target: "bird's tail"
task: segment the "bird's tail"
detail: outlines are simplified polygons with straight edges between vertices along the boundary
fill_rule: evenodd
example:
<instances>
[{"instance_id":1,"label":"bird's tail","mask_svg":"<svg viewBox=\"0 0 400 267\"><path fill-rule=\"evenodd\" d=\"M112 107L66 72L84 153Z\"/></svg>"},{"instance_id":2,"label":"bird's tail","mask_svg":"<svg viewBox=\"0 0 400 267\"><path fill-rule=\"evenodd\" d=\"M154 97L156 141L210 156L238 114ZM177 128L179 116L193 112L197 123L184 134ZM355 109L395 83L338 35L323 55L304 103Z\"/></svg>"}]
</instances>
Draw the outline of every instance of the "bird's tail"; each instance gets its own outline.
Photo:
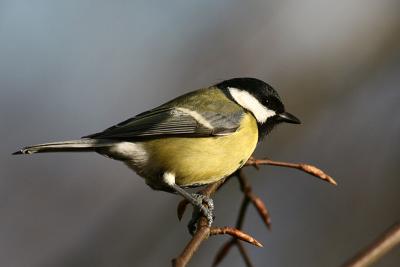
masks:
<instances>
[{"instance_id":1,"label":"bird's tail","mask_svg":"<svg viewBox=\"0 0 400 267\"><path fill-rule=\"evenodd\" d=\"M99 139L81 138L83 139L54 142L34 145L25 147L20 150L13 153L13 155L22 154L28 154L50 152L78 152L93 151L97 148L112 146L115 142L115 141L103 139Z\"/></svg>"}]
</instances>

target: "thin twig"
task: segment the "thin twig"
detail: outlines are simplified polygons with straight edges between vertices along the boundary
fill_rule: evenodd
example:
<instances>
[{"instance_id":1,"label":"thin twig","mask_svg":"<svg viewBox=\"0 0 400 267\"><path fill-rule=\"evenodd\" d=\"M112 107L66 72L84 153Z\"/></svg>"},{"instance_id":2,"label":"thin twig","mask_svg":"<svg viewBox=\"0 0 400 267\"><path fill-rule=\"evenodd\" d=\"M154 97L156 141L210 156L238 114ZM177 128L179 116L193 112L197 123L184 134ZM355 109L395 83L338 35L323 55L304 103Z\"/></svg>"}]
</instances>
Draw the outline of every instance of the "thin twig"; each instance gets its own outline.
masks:
<instances>
[{"instance_id":1,"label":"thin twig","mask_svg":"<svg viewBox=\"0 0 400 267\"><path fill-rule=\"evenodd\" d=\"M221 247L214 258L214 260L212 266L214 267L218 265L225 257L229 251L232 246L236 244L237 240L232 238L231 240L227 242L222 246Z\"/></svg>"},{"instance_id":2,"label":"thin twig","mask_svg":"<svg viewBox=\"0 0 400 267\"><path fill-rule=\"evenodd\" d=\"M342 267L365 267L369 266L385 255L388 252L400 244L400 222L397 222L388 229L375 240L367 247L360 252L354 257L344 264L343 263Z\"/></svg>"},{"instance_id":3,"label":"thin twig","mask_svg":"<svg viewBox=\"0 0 400 267\"><path fill-rule=\"evenodd\" d=\"M218 227L214 228L211 228L210 231L210 235L216 235L227 234L232 236L233 238L242 240L259 247L263 247L263 245L258 241L251 236L238 229L230 227Z\"/></svg>"},{"instance_id":4,"label":"thin twig","mask_svg":"<svg viewBox=\"0 0 400 267\"><path fill-rule=\"evenodd\" d=\"M236 224L236 228L227 227L219 228L209 228L207 219L202 215L197 224L197 230L180 255L171 262L174 267L184 267L191 259L193 255L198 249L203 241L211 235L220 234L228 234L233 236L219 251L214 259L213 266L216 266L227 254L232 246L236 245L245 262L247 267L253 266L247 253L244 247L238 240L244 240L258 246L262 246L257 240L241 231L245 217L248 205L252 203L262 218L267 227L270 229L270 219L268 211L263 201L252 193L252 190L242 170L238 170L237 175L244 197L240 209ZM294 168L301 170L328 182L335 185L336 183L333 178L314 166L306 164L299 164L273 161L267 159L257 160L251 157L244 166L253 166L258 169L259 165L270 165ZM199 192L209 198L225 183L227 179L224 179L209 185ZM179 204L177 210L178 218L181 219L185 211L188 204L187 200L182 200Z\"/></svg>"},{"instance_id":5,"label":"thin twig","mask_svg":"<svg viewBox=\"0 0 400 267\"><path fill-rule=\"evenodd\" d=\"M263 220L269 230L271 229L271 220L269 214L269 212L264 203L261 199L252 192L252 189L242 169L237 172L237 177L239 181L240 184L240 188L244 195L244 199L243 202L251 202L254 206ZM237 228L241 230L246 210L245 208L243 211L239 212L238 220L241 220L241 223L236 225ZM246 203L247 206L250 203Z\"/></svg>"},{"instance_id":6,"label":"thin twig","mask_svg":"<svg viewBox=\"0 0 400 267\"><path fill-rule=\"evenodd\" d=\"M179 222L182 218L187 206L189 203L189 202L186 198L182 199L178 204L177 209L177 216L179 220Z\"/></svg>"},{"instance_id":7,"label":"thin twig","mask_svg":"<svg viewBox=\"0 0 400 267\"><path fill-rule=\"evenodd\" d=\"M207 225L207 220L200 217L199 222L202 226L198 225L198 229L195 234L190 241L186 246L180 256L175 259L172 260L172 265L175 267L182 267L186 266L188 262L189 262L193 255L198 249L202 242L206 239L207 239L210 233L210 229Z\"/></svg>"},{"instance_id":8,"label":"thin twig","mask_svg":"<svg viewBox=\"0 0 400 267\"><path fill-rule=\"evenodd\" d=\"M271 221L270 217L269 212L264 202L257 196L250 192L250 193L247 194L252 203L258 212L264 223L267 227L270 231L271 229Z\"/></svg>"},{"instance_id":9,"label":"thin twig","mask_svg":"<svg viewBox=\"0 0 400 267\"><path fill-rule=\"evenodd\" d=\"M210 232L210 228L208 224L207 218L205 216L201 216L199 220L198 219L197 230L193 236L180 255L176 258L172 260L172 265L175 267L182 267L186 266L203 241L209 237ZM205 195L209 197L216 192L221 185L225 182L225 179L221 179L221 180L209 185L203 190L201 192Z\"/></svg>"},{"instance_id":10,"label":"thin twig","mask_svg":"<svg viewBox=\"0 0 400 267\"><path fill-rule=\"evenodd\" d=\"M247 267L252 267L254 266L251 261L249 256L242 243L236 241L236 246L237 246L240 253Z\"/></svg>"},{"instance_id":11,"label":"thin twig","mask_svg":"<svg viewBox=\"0 0 400 267\"><path fill-rule=\"evenodd\" d=\"M284 167L293 168L303 171L329 183L336 186L338 184L337 183L332 177L325 173L320 169L312 165L303 163L292 163L276 161L271 160L267 159L255 159L252 157L246 162L245 166L253 166L257 168L258 169L260 164L261 165L268 165Z\"/></svg>"},{"instance_id":12,"label":"thin twig","mask_svg":"<svg viewBox=\"0 0 400 267\"><path fill-rule=\"evenodd\" d=\"M239 231L242 229L244 221L248 206L251 202L255 206L262 218L268 229L270 229L270 220L267 209L261 199L260 199L252 193L252 189L245 175L244 174L243 170L239 170L236 174L240 185L240 189L244 195L237 219L236 226L236 230ZM216 255L213 262L213 266L217 266L223 259L228 253L233 244L234 245L237 246L246 266L251 267L253 265L248 255L247 251L244 247L239 241L237 237L233 237L233 238L225 243Z\"/></svg>"}]
</instances>

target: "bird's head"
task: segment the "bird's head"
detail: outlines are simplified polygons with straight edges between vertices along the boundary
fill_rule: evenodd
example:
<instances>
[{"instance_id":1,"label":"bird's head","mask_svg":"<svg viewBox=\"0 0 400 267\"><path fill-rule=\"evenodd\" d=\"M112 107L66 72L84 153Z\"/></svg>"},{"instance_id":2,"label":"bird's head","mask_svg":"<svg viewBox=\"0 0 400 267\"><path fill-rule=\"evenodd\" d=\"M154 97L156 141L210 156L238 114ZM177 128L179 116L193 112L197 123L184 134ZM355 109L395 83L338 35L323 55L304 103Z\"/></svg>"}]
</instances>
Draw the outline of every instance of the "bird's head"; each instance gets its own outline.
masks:
<instances>
[{"instance_id":1,"label":"bird's head","mask_svg":"<svg viewBox=\"0 0 400 267\"><path fill-rule=\"evenodd\" d=\"M283 122L290 123L299 124L301 123L299 119L293 115L285 111L285 108L277 92L268 84L261 80L253 78L234 78L221 82L215 86L219 88L231 99L244 108L253 114L257 121L260 133L260 139L267 134L278 124Z\"/></svg>"}]
</instances>

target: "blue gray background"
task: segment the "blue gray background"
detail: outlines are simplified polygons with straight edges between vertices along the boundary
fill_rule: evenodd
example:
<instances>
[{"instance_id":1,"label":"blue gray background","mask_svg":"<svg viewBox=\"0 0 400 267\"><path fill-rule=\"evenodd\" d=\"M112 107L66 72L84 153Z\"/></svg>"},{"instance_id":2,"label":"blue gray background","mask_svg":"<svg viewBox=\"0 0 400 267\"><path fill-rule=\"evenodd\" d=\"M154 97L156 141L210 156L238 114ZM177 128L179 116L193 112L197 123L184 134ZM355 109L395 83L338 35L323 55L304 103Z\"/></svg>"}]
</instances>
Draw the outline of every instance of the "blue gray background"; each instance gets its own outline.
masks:
<instances>
[{"instance_id":1,"label":"blue gray background","mask_svg":"<svg viewBox=\"0 0 400 267\"><path fill-rule=\"evenodd\" d=\"M281 160L316 164L335 177L339 185L334 187L297 171L267 166L258 171L246 169L257 194L265 200L272 217L272 231L268 232L255 211L251 208L245 223L245 230L259 239L265 246L261 249L247 246L256 266L338 266L400 217L400 137L400 2L395 0L305 1L100 1L0 0L0 266L53 266L168 266L190 238L186 230L189 213L179 223L174 212L179 196L153 191L136 175L120 163L92 154L50 154L16 157L9 154L24 145L74 138L95 132L162 103L182 93L236 76L252 76L268 81L279 91L289 111L303 120L302 126L281 125L257 148L256 155ZM216 225L234 225L241 198L236 181L231 181L216 196ZM228 237L210 238L194 257L190 266L210 266L215 252ZM398 248L375 266L400 266L400 254ZM234 249L220 266L244 266L238 252Z\"/></svg>"}]
</instances>

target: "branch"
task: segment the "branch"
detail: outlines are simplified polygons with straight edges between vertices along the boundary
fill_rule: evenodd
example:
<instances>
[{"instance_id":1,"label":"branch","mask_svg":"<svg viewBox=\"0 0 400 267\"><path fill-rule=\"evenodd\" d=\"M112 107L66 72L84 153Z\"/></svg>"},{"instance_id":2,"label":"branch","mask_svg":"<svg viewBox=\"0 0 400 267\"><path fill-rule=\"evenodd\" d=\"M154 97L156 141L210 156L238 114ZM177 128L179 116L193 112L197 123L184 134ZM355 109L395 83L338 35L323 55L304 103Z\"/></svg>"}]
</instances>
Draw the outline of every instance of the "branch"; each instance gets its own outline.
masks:
<instances>
[{"instance_id":1,"label":"branch","mask_svg":"<svg viewBox=\"0 0 400 267\"><path fill-rule=\"evenodd\" d=\"M251 202L257 210L266 225L268 229L271 229L271 225L269 213L263 201L252 193L252 189L248 182L248 181L242 170L237 171L237 177L239 181L241 190L244 196L239 212L236 224L236 229L242 229L244 220L247 210L248 206ZM244 246L237 240L241 238L233 238L225 243L219 250L214 258L213 265L215 267L223 260L230 250L230 248L234 245L238 248L241 255L247 267L252 267L253 265Z\"/></svg>"},{"instance_id":2,"label":"branch","mask_svg":"<svg viewBox=\"0 0 400 267\"><path fill-rule=\"evenodd\" d=\"M172 260L172 265L175 267L182 267L186 266L194 254L198 249L201 243L211 235L227 234L257 246L262 247L262 244L255 239L249 235L237 229L229 227L215 228L216 227L209 228L207 219L205 216L201 216L197 224L197 229L198 229L184 249L182 253L176 258ZM210 197L223 185L226 179L221 180L207 186L205 189L200 191L203 195ZM180 213L182 211L182 215L187 205L186 201L181 201L178 206L178 218Z\"/></svg>"},{"instance_id":3,"label":"branch","mask_svg":"<svg viewBox=\"0 0 400 267\"><path fill-rule=\"evenodd\" d=\"M293 168L303 171L309 174L336 186L337 182L330 176L325 173L320 169L312 165L301 163L292 163L276 161L271 160L267 159L255 159L252 157L246 162L245 166L253 166L258 169L259 169L259 165L268 165L284 167Z\"/></svg>"},{"instance_id":4,"label":"branch","mask_svg":"<svg viewBox=\"0 0 400 267\"><path fill-rule=\"evenodd\" d=\"M189 262L193 255L198 249L202 242L209 237L210 232L210 228L208 227L208 223L205 218L201 217L198 224L198 229L195 234L190 241L186 246L181 254L176 258L172 260L172 266L177 267L182 267L186 266L188 262Z\"/></svg>"},{"instance_id":5,"label":"branch","mask_svg":"<svg viewBox=\"0 0 400 267\"><path fill-rule=\"evenodd\" d=\"M255 239L249 235L243 232L238 229L230 227L220 227L216 228L211 228L210 231L210 235L216 235L227 234L233 236L233 238L242 240L252 244L259 247L263 247L263 245Z\"/></svg>"},{"instance_id":6,"label":"branch","mask_svg":"<svg viewBox=\"0 0 400 267\"><path fill-rule=\"evenodd\" d=\"M382 234L367 247L361 251L354 257L341 266L343 267L365 267L369 266L382 257L388 252L400 244L400 222L397 222Z\"/></svg>"},{"instance_id":7,"label":"branch","mask_svg":"<svg viewBox=\"0 0 400 267\"><path fill-rule=\"evenodd\" d=\"M202 242L209 237L210 231L210 227L208 227L208 222L206 216L201 216L198 222L197 226L197 230L190 241L186 246L181 254L176 258L172 260L172 265L175 267L185 267L192 257L194 253L199 247ZM215 193L218 189L225 181L225 179L221 179L221 180L211 184L206 187L201 193L209 197ZM181 207L183 213L187 204L182 204L182 201L178 207L178 218L179 216L179 207Z\"/></svg>"},{"instance_id":8,"label":"branch","mask_svg":"<svg viewBox=\"0 0 400 267\"><path fill-rule=\"evenodd\" d=\"M203 241L211 235L229 234L233 238L221 247L214 260L213 266L216 266L227 254L233 245L237 246L247 266L251 267L253 266L247 253L243 245L237 240L242 240L262 248L262 244L249 235L241 231L248 206L251 203L257 210L269 230L271 228L269 213L263 201L258 197L252 193L252 190L241 168L236 174L239 180L241 190L244 195L236 224L236 228L228 227L209 227L207 220L204 216L201 216L197 224L197 231L179 256L172 260L173 267L182 267L186 266ZM245 166L253 166L258 169L260 165L269 165L294 168L298 169L317 177L330 183L336 186L336 183L333 178L314 166L306 164L300 164L281 162L264 159L259 160L251 158L246 162ZM210 197L229 179L221 179L221 180L209 185L199 192L204 195ZM189 202L184 199L178 205L177 214L180 221Z\"/></svg>"}]
</instances>

